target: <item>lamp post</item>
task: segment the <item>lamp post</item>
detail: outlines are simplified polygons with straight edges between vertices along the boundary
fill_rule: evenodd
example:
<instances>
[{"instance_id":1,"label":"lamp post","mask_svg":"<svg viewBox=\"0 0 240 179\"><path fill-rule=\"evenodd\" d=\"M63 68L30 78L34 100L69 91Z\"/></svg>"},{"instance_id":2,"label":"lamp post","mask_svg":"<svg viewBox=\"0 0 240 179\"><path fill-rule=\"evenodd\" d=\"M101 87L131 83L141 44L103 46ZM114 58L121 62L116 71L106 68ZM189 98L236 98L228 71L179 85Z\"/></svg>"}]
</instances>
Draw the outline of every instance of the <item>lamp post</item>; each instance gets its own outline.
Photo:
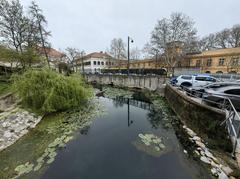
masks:
<instances>
[{"instance_id":1,"label":"lamp post","mask_svg":"<svg viewBox=\"0 0 240 179\"><path fill-rule=\"evenodd\" d=\"M134 42L132 38L128 36L128 47L127 56L128 62L127 69L127 73L128 77L129 75L130 71L129 73L130 61L130 42L133 43Z\"/></svg>"}]
</instances>

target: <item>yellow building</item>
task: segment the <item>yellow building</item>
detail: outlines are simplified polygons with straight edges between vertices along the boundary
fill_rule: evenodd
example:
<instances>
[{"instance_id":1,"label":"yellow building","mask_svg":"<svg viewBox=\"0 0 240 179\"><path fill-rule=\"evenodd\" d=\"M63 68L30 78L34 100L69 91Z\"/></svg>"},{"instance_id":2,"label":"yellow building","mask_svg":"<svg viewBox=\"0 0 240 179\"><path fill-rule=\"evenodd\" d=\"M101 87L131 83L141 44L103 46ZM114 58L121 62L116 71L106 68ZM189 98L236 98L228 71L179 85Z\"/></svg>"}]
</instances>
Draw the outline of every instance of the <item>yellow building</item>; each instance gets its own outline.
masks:
<instances>
[{"instance_id":1,"label":"yellow building","mask_svg":"<svg viewBox=\"0 0 240 179\"><path fill-rule=\"evenodd\" d=\"M240 73L240 46L236 48L219 49L213 50L205 51L201 53L192 55L187 55L185 61L188 62L190 67L199 67L201 71L201 73L231 73L233 74Z\"/></svg>"},{"instance_id":2,"label":"yellow building","mask_svg":"<svg viewBox=\"0 0 240 179\"><path fill-rule=\"evenodd\" d=\"M204 51L202 53L188 54L184 55L179 49L181 48L173 48L179 50L175 53L171 52L171 50L167 50L171 53L168 53L168 57L171 57L169 54L174 54L170 59L170 61L174 65L169 67L169 63L167 64L164 59L160 57L157 60L155 57L152 59L138 60L134 60L130 61L129 68L132 69L164 69L167 71L171 69L171 67L174 67L175 70L184 69L182 73L186 72L187 74L188 69L195 70L195 73L229 73L233 74L240 73L240 47L236 47L238 48L233 48L219 49ZM125 60L121 63L118 63L110 68L112 69L127 69L127 60ZM180 54L178 60L176 60L176 53Z\"/></svg>"}]
</instances>

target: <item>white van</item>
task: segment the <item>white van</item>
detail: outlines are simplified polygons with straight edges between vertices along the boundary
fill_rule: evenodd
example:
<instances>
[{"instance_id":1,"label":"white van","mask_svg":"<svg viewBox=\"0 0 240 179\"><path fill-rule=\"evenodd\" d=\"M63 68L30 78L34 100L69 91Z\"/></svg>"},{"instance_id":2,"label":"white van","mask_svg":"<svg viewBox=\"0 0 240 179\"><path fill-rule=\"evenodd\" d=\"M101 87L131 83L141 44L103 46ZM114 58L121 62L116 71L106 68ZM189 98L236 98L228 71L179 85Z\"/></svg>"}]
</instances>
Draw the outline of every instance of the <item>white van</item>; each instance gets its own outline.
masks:
<instances>
[{"instance_id":1,"label":"white van","mask_svg":"<svg viewBox=\"0 0 240 179\"><path fill-rule=\"evenodd\" d=\"M190 86L194 87L203 86L211 83L218 82L220 81L215 78L210 76L202 75L180 75L176 80L176 84L177 86L181 86L190 87Z\"/></svg>"}]
</instances>

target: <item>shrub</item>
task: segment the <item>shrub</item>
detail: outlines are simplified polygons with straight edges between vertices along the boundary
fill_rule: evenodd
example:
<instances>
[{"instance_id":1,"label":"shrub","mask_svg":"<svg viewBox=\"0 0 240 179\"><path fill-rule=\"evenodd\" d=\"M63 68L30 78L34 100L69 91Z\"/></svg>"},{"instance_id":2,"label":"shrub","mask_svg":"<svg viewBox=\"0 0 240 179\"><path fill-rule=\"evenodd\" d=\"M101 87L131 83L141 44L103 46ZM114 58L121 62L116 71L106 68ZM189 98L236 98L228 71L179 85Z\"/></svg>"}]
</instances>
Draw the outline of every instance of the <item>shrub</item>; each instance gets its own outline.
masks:
<instances>
[{"instance_id":1,"label":"shrub","mask_svg":"<svg viewBox=\"0 0 240 179\"><path fill-rule=\"evenodd\" d=\"M13 85L13 89L22 100L22 104L27 107L42 113L47 113L66 110L73 108L76 108L83 104L92 95L92 91L83 81L81 77L76 75L74 76L64 76L60 74L47 69L38 70L34 70L30 69L21 75L15 75L12 77Z\"/></svg>"}]
</instances>

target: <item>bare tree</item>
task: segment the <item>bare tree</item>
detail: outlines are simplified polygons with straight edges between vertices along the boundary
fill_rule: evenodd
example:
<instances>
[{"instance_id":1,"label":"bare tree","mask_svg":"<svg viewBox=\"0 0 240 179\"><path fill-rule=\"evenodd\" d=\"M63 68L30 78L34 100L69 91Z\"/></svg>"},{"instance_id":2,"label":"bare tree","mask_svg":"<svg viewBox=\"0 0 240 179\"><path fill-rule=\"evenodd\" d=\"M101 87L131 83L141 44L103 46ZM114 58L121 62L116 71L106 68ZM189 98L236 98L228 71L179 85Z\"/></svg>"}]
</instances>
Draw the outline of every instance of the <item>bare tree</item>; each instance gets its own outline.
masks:
<instances>
[{"instance_id":1,"label":"bare tree","mask_svg":"<svg viewBox=\"0 0 240 179\"><path fill-rule=\"evenodd\" d=\"M125 44L121 38L114 38L111 42L110 49L110 53L115 59L119 59L126 58L126 48L125 50L126 45Z\"/></svg>"},{"instance_id":2,"label":"bare tree","mask_svg":"<svg viewBox=\"0 0 240 179\"><path fill-rule=\"evenodd\" d=\"M28 19L24 14L23 7L18 0L6 1L8 0L0 0L0 35L3 39L4 42L7 43L10 48L15 48L16 52L22 54L23 50L23 46L25 45L26 39L26 35L28 31ZM24 62L21 58L20 60L23 67L25 66Z\"/></svg>"},{"instance_id":3,"label":"bare tree","mask_svg":"<svg viewBox=\"0 0 240 179\"><path fill-rule=\"evenodd\" d=\"M74 70L74 67L75 65L75 69L77 73L77 58L78 60L81 56L80 50L75 48L69 47L67 47L65 51L66 51L66 55L69 63Z\"/></svg>"},{"instance_id":4,"label":"bare tree","mask_svg":"<svg viewBox=\"0 0 240 179\"><path fill-rule=\"evenodd\" d=\"M220 48L228 48L229 46L229 42L228 44L230 35L230 31L229 29L225 29L217 33L216 34L216 39L215 37L217 47Z\"/></svg>"},{"instance_id":5,"label":"bare tree","mask_svg":"<svg viewBox=\"0 0 240 179\"><path fill-rule=\"evenodd\" d=\"M199 42L199 48L201 51L215 49L213 48L217 48L216 41L216 35L214 34L209 34L209 35L202 38Z\"/></svg>"},{"instance_id":6,"label":"bare tree","mask_svg":"<svg viewBox=\"0 0 240 179\"><path fill-rule=\"evenodd\" d=\"M133 60L139 60L141 57L141 50L137 47L133 48L131 48L130 55L130 59Z\"/></svg>"},{"instance_id":7,"label":"bare tree","mask_svg":"<svg viewBox=\"0 0 240 179\"><path fill-rule=\"evenodd\" d=\"M219 32L215 33L213 33L207 36L202 38L199 42L200 48L202 51L205 50L209 50L217 48L229 48L240 47L240 25L234 25L233 27L229 29L227 28Z\"/></svg>"},{"instance_id":8,"label":"bare tree","mask_svg":"<svg viewBox=\"0 0 240 179\"><path fill-rule=\"evenodd\" d=\"M231 29L230 31L229 42L232 47L240 47L240 24L236 25L234 25Z\"/></svg>"},{"instance_id":9,"label":"bare tree","mask_svg":"<svg viewBox=\"0 0 240 179\"><path fill-rule=\"evenodd\" d=\"M42 48L43 48L44 52L48 65L49 69L50 68L50 64L48 55L47 48L49 45L47 41L48 37L51 35L49 31L46 30L47 21L45 17L42 12L42 11L37 4L33 1L32 0L30 7L29 6L30 11L30 15L32 22L36 25L33 27L36 27L38 33Z\"/></svg>"},{"instance_id":10,"label":"bare tree","mask_svg":"<svg viewBox=\"0 0 240 179\"><path fill-rule=\"evenodd\" d=\"M177 62L181 60L182 55L181 53L186 51L187 48L192 49L193 47L190 48L189 45L190 43L192 45L195 40L196 42L196 35L197 31L194 26L194 21L189 17L182 13L172 13L169 19L166 18L160 19L152 32L151 37L151 43L152 47L156 49L161 53L163 58L169 69L173 71L173 69ZM179 49L183 49L183 51L179 51Z\"/></svg>"}]
</instances>

